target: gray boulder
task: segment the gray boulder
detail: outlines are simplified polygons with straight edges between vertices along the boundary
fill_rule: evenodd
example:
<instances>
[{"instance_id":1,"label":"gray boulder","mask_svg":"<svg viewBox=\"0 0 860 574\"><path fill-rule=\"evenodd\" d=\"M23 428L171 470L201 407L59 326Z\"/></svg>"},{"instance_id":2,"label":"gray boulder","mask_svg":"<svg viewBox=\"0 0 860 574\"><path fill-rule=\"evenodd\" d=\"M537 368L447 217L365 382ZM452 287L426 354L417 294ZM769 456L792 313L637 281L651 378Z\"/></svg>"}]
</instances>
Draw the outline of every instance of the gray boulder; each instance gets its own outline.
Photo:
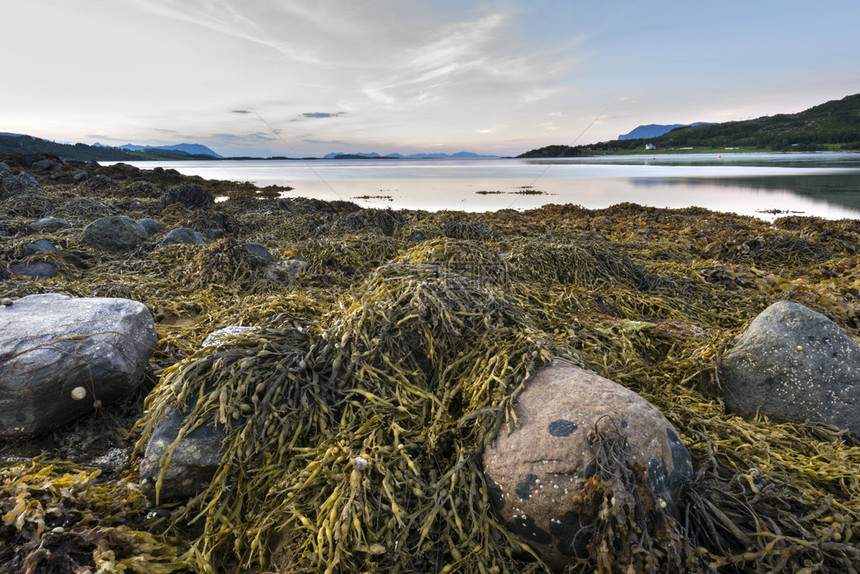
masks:
<instances>
[{"instance_id":1,"label":"gray boulder","mask_svg":"<svg viewBox=\"0 0 860 574\"><path fill-rule=\"evenodd\" d=\"M597 518L573 503L573 495L581 490L586 480L597 472L592 431L615 432L625 440L628 462L641 464L647 471L647 484L658 505L660 500L670 508L680 489L692 476L691 457L674 428L655 407L635 393L616 383L557 358L548 366L538 371L528 380L515 408L521 426L509 433L503 429L486 447L483 459L485 475L494 507L509 529L529 542L553 571L561 572L577 557L587 557L588 528Z\"/></svg>"},{"instance_id":2,"label":"gray boulder","mask_svg":"<svg viewBox=\"0 0 860 574\"><path fill-rule=\"evenodd\" d=\"M164 230L165 226L156 220L151 218L144 218L137 220L137 223L143 227L149 235L150 237Z\"/></svg>"},{"instance_id":3,"label":"gray boulder","mask_svg":"<svg viewBox=\"0 0 860 574\"><path fill-rule=\"evenodd\" d=\"M0 436L11 437L35 435L61 425L125 395L138 384L157 343L154 320L148 309L141 303L123 299L99 298L73 298L59 294L43 294L24 297L7 306L0 307Z\"/></svg>"},{"instance_id":4,"label":"gray boulder","mask_svg":"<svg viewBox=\"0 0 860 574\"><path fill-rule=\"evenodd\" d=\"M107 251L127 251L135 248L148 238L148 234L143 227L127 216L108 216L97 219L85 227L82 234L82 241L96 249Z\"/></svg>"},{"instance_id":5,"label":"gray boulder","mask_svg":"<svg viewBox=\"0 0 860 574\"><path fill-rule=\"evenodd\" d=\"M45 217L31 223L30 224L31 229L38 231L55 231L62 228L71 227L71 224L65 219L57 217Z\"/></svg>"},{"instance_id":6,"label":"gray boulder","mask_svg":"<svg viewBox=\"0 0 860 574\"><path fill-rule=\"evenodd\" d=\"M5 173L0 179L0 199L26 191L37 189L40 191L41 187L35 177L23 171L16 175Z\"/></svg>"},{"instance_id":7,"label":"gray boulder","mask_svg":"<svg viewBox=\"0 0 860 574\"><path fill-rule=\"evenodd\" d=\"M46 239L41 239L27 245L26 244L23 254L25 258L40 252L53 252L57 250L53 243Z\"/></svg>"},{"instance_id":8,"label":"gray boulder","mask_svg":"<svg viewBox=\"0 0 860 574\"><path fill-rule=\"evenodd\" d=\"M67 277L68 279L69 275L65 268L56 262L52 261L26 261L22 262L16 262L9 264L8 268L10 273L21 276L27 276L39 279L47 279L59 276Z\"/></svg>"},{"instance_id":9,"label":"gray boulder","mask_svg":"<svg viewBox=\"0 0 860 574\"><path fill-rule=\"evenodd\" d=\"M201 426L183 435L169 459L165 457L168 449L176 440L185 422L185 415L170 407L163 418L158 422L146 447L140 469L141 485L143 493L152 500L156 500L156 486L159 476L164 468L164 475L158 497L158 501L190 498L207 487L221 462L220 451L222 442L226 435L222 426L213 424Z\"/></svg>"},{"instance_id":10,"label":"gray boulder","mask_svg":"<svg viewBox=\"0 0 860 574\"><path fill-rule=\"evenodd\" d=\"M756 317L721 362L721 377L724 387L724 400L728 408L742 414L752 415L759 411L783 420L824 422L847 430L860 438L860 346L827 317L797 303L782 301L769 306Z\"/></svg>"},{"instance_id":11,"label":"gray boulder","mask_svg":"<svg viewBox=\"0 0 860 574\"><path fill-rule=\"evenodd\" d=\"M244 244L245 246L251 254L262 259L267 262L274 262L274 257L269 251L266 247L259 243L255 242L249 242Z\"/></svg>"},{"instance_id":12,"label":"gray boulder","mask_svg":"<svg viewBox=\"0 0 860 574\"><path fill-rule=\"evenodd\" d=\"M187 227L179 227L171 230L157 242L159 246L178 243L191 244L205 244L205 241L201 235L196 231Z\"/></svg>"},{"instance_id":13,"label":"gray boulder","mask_svg":"<svg viewBox=\"0 0 860 574\"><path fill-rule=\"evenodd\" d=\"M49 159L42 159L44 160L39 160L33 163L30 167L35 170L40 171L47 171L52 170L56 167L61 169L60 165Z\"/></svg>"},{"instance_id":14,"label":"gray boulder","mask_svg":"<svg viewBox=\"0 0 860 574\"><path fill-rule=\"evenodd\" d=\"M5 172L11 171L11 169L9 165L4 162L0 162L0 173Z\"/></svg>"}]
</instances>

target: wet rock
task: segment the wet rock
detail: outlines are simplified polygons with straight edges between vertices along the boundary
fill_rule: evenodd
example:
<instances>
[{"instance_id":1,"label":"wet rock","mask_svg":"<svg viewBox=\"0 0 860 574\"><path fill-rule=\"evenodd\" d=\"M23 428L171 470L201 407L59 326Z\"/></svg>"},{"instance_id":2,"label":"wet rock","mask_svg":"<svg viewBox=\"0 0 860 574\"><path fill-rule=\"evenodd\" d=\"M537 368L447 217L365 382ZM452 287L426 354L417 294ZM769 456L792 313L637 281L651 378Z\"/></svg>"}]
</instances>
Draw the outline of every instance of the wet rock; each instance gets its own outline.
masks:
<instances>
[{"instance_id":1,"label":"wet rock","mask_svg":"<svg viewBox=\"0 0 860 574\"><path fill-rule=\"evenodd\" d=\"M649 489L670 508L679 490L692 476L691 457L674 428L653 405L624 387L565 361L557 359L531 377L515 408L521 427L508 434L504 429L486 448L483 460L486 478L494 507L509 528L532 545L554 572L561 572L576 557L585 557L589 540L588 527L596 518L574 507L572 497L596 471L594 452L588 433L596 428L612 427L626 437L628 459L647 468Z\"/></svg>"},{"instance_id":2,"label":"wet rock","mask_svg":"<svg viewBox=\"0 0 860 574\"><path fill-rule=\"evenodd\" d=\"M89 173L85 170L79 168L72 176L72 180L75 182L80 182L85 180L89 178Z\"/></svg>"},{"instance_id":3,"label":"wet rock","mask_svg":"<svg viewBox=\"0 0 860 574\"><path fill-rule=\"evenodd\" d=\"M49 159L44 159L33 162L30 167L34 170L39 171L46 171L53 170L55 166L61 167L53 161Z\"/></svg>"},{"instance_id":4,"label":"wet rock","mask_svg":"<svg viewBox=\"0 0 860 574\"><path fill-rule=\"evenodd\" d=\"M0 179L0 200L25 191L34 190L41 190L41 187L35 177L26 172L22 172L16 175L4 174Z\"/></svg>"},{"instance_id":5,"label":"wet rock","mask_svg":"<svg viewBox=\"0 0 860 574\"><path fill-rule=\"evenodd\" d=\"M55 246L47 239L41 239L25 246L23 255L26 257L33 255L40 252L53 252L57 250Z\"/></svg>"},{"instance_id":6,"label":"wet rock","mask_svg":"<svg viewBox=\"0 0 860 574\"><path fill-rule=\"evenodd\" d=\"M161 210L169 205L177 203L190 208L199 208L208 206L214 204L214 197L200 185L185 183L170 188L161 196L160 200Z\"/></svg>"},{"instance_id":7,"label":"wet rock","mask_svg":"<svg viewBox=\"0 0 860 574\"><path fill-rule=\"evenodd\" d=\"M848 430L855 436L860 437L860 347L837 325L825 316L797 303L782 301L770 306L757 316L723 359L721 367L725 403L728 408L741 414L752 415L759 411L783 420L824 422Z\"/></svg>"},{"instance_id":8,"label":"wet rock","mask_svg":"<svg viewBox=\"0 0 860 574\"><path fill-rule=\"evenodd\" d=\"M251 254L256 256L268 262L273 262L274 258L272 254L262 244L254 242L249 242L244 244L245 246Z\"/></svg>"},{"instance_id":9,"label":"wet rock","mask_svg":"<svg viewBox=\"0 0 860 574\"><path fill-rule=\"evenodd\" d=\"M0 436L11 437L35 435L54 428L124 396L139 383L157 342L154 320L148 309L140 303L123 299L93 298L74 298L58 294L43 294L24 297L15 301L13 305L0 307Z\"/></svg>"},{"instance_id":10,"label":"wet rock","mask_svg":"<svg viewBox=\"0 0 860 574\"><path fill-rule=\"evenodd\" d=\"M125 251L133 249L149 237L143 227L127 216L108 216L97 219L84 228L81 240L94 248L106 251Z\"/></svg>"},{"instance_id":11,"label":"wet rock","mask_svg":"<svg viewBox=\"0 0 860 574\"><path fill-rule=\"evenodd\" d=\"M137 219L137 223L143 227L146 231L150 237L157 234L166 229L164 225L157 221L151 218L143 218L138 220Z\"/></svg>"},{"instance_id":12,"label":"wet rock","mask_svg":"<svg viewBox=\"0 0 860 574\"><path fill-rule=\"evenodd\" d=\"M59 276L68 277L68 274L64 267L57 263L52 261L26 261L24 262L17 262L9 264L8 269L13 274L21 276L27 276L39 279L48 279Z\"/></svg>"},{"instance_id":13,"label":"wet rock","mask_svg":"<svg viewBox=\"0 0 860 574\"><path fill-rule=\"evenodd\" d=\"M9 165L4 162L0 162L0 173L11 171L11 169Z\"/></svg>"},{"instance_id":14,"label":"wet rock","mask_svg":"<svg viewBox=\"0 0 860 574\"><path fill-rule=\"evenodd\" d=\"M141 487L145 495L152 500L156 500L156 487L158 478L163 468L165 473L158 496L159 501L190 498L207 487L221 462L220 452L221 444L226 435L222 426L213 424L201 426L185 434L179 441L169 460L165 458L166 451L176 440L185 422L185 415L174 409L168 408L164 417L158 422L146 447L140 469Z\"/></svg>"},{"instance_id":15,"label":"wet rock","mask_svg":"<svg viewBox=\"0 0 860 574\"><path fill-rule=\"evenodd\" d=\"M45 217L29 224L32 230L39 231L55 231L62 228L71 227L71 224L65 219L57 217Z\"/></svg>"},{"instance_id":16,"label":"wet rock","mask_svg":"<svg viewBox=\"0 0 860 574\"><path fill-rule=\"evenodd\" d=\"M206 242L201 235L193 229L186 227L180 227L171 230L162 238L159 240L158 245L160 246L179 243L192 244L198 244L202 245Z\"/></svg>"}]
</instances>

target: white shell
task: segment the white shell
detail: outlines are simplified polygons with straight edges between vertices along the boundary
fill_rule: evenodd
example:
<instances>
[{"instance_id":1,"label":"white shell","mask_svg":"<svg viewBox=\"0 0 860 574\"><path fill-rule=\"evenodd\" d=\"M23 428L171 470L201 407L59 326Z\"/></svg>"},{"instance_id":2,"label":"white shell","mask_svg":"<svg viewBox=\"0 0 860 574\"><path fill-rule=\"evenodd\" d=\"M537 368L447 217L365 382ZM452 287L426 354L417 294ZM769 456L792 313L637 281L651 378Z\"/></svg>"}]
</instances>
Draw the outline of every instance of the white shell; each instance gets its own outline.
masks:
<instances>
[{"instance_id":1,"label":"white shell","mask_svg":"<svg viewBox=\"0 0 860 574\"><path fill-rule=\"evenodd\" d=\"M83 386L79 386L72 389L71 394L72 399L76 400L80 400L84 399L87 395L87 390Z\"/></svg>"},{"instance_id":2,"label":"white shell","mask_svg":"<svg viewBox=\"0 0 860 574\"><path fill-rule=\"evenodd\" d=\"M363 471L367 469L369 465L368 461L361 457L355 457L352 462L353 462L353 466L356 470Z\"/></svg>"}]
</instances>

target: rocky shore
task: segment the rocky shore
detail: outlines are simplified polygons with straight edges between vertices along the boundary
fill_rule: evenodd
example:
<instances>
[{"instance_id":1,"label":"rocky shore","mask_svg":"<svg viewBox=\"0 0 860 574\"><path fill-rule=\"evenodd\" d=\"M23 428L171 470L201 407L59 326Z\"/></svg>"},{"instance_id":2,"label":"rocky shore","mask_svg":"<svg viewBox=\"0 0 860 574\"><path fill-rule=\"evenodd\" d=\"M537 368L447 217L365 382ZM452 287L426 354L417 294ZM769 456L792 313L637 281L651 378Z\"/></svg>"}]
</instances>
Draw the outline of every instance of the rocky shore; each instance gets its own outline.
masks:
<instances>
[{"instance_id":1,"label":"rocky shore","mask_svg":"<svg viewBox=\"0 0 860 574\"><path fill-rule=\"evenodd\" d=\"M595 211L568 204L486 213L395 211L301 198L294 190L182 176L174 170L63 161L55 156L0 155L0 569L11 572L396 572L641 572L852 571L860 558L860 221L793 216L767 221L695 208L670 210L623 204Z\"/></svg>"}]
</instances>

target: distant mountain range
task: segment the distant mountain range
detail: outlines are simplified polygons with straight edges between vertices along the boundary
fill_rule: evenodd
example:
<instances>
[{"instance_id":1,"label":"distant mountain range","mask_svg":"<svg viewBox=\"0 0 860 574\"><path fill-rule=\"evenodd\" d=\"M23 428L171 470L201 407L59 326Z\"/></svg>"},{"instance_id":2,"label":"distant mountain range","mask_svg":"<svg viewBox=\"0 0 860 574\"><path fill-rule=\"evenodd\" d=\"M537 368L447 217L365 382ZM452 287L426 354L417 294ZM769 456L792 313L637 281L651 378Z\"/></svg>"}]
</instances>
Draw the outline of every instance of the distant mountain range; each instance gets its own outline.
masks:
<instances>
[{"instance_id":1,"label":"distant mountain range","mask_svg":"<svg viewBox=\"0 0 860 574\"><path fill-rule=\"evenodd\" d=\"M442 153L416 153L407 155L403 155L398 153L391 153L383 156L375 152L361 153L332 152L323 156L322 159L478 159L485 158L492 159L500 157L493 155L481 155L470 152L460 152L452 154Z\"/></svg>"},{"instance_id":2,"label":"distant mountain range","mask_svg":"<svg viewBox=\"0 0 860 574\"><path fill-rule=\"evenodd\" d=\"M224 157L204 145L184 143L158 146L127 144L119 146L107 146L97 142L92 145L98 147L121 149L129 151L160 152L173 152L188 155L201 155L221 159Z\"/></svg>"},{"instance_id":3,"label":"distant mountain range","mask_svg":"<svg viewBox=\"0 0 860 574\"><path fill-rule=\"evenodd\" d=\"M626 134L619 135L617 140L646 139L658 137L677 128L692 126L707 125L711 125L706 122L697 122L692 124L677 124L665 125L655 124L641 125L630 132Z\"/></svg>"}]
</instances>

